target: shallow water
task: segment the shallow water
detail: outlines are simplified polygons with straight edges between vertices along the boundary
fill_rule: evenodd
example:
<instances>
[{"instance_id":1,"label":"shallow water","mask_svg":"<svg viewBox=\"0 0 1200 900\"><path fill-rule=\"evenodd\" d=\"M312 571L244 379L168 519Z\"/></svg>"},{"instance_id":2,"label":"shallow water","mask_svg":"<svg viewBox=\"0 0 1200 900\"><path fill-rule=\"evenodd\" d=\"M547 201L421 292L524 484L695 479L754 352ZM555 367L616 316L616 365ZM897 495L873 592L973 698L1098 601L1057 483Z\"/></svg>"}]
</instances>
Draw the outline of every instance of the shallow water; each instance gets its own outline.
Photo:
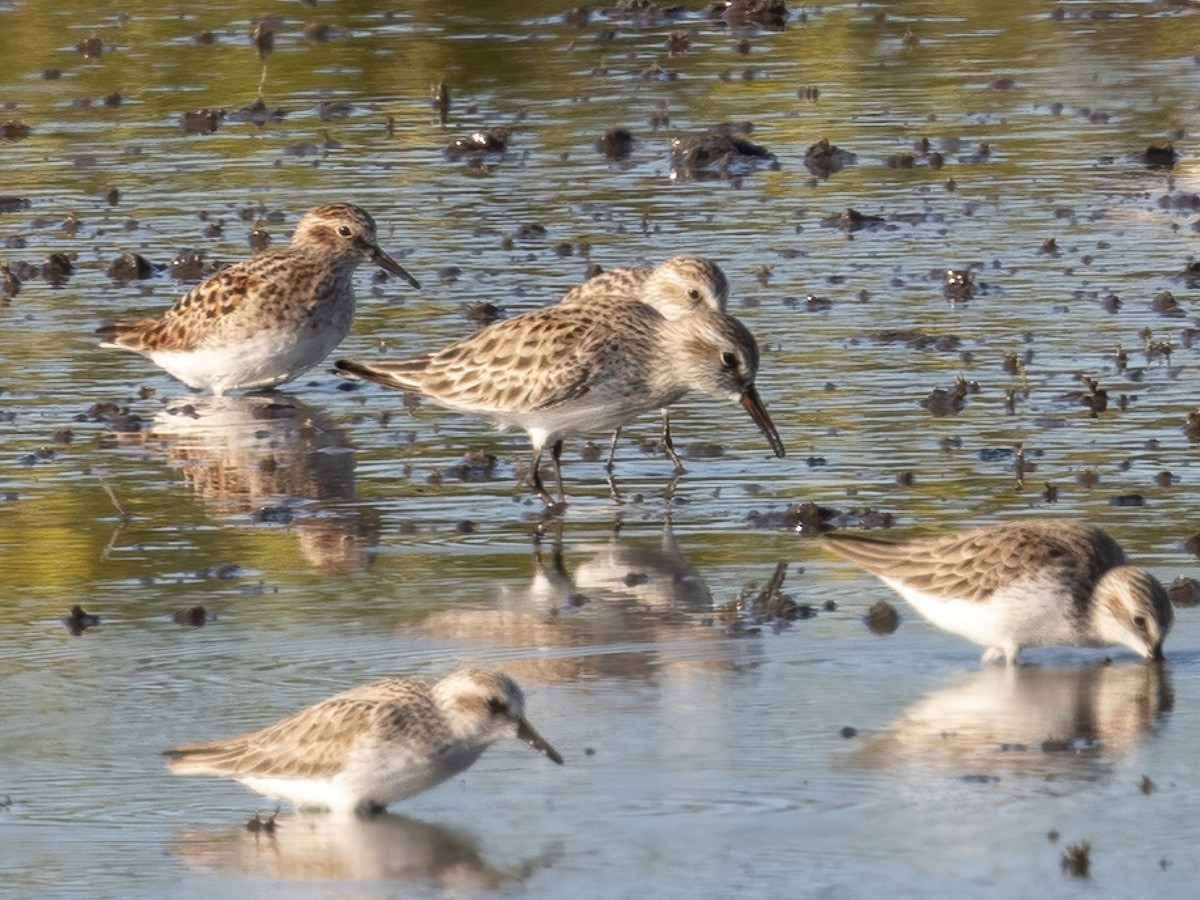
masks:
<instances>
[{"instance_id":1,"label":"shallow water","mask_svg":"<svg viewBox=\"0 0 1200 900\"><path fill-rule=\"evenodd\" d=\"M215 0L196 12L149 3L48 4L0 1L0 118L29 125L27 138L0 142L1 193L30 203L0 214L0 262L40 264L49 252L74 253L75 272L59 287L32 276L0 311L0 695L0 894L150 896L477 894L611 896L1193 895L1200 638L1195 614L1180 610L1161 674L1122 651L1039 651L1016 673L979 666L978 650L907 611L894 636L871 635L861 617L888 590L796 534L782 514L794 502L889 514L903 533L938 531L1036 513L1083 517L1106 527L1163 580L1194 572L1197 448L1183 428L1195 405L1194 285L1181 272L1197 254L1197 11L1182 5L1130 3L961 3L825 4L779 32L713 27L694 7L676 22L615 20L598 13L580 30L550 2L270 5ZM120 286L104 273L123 249L163 265L188 247L225 262L244 257L256 218L279 246L306 207L340 198L364 204L379 220L384 246L424 283L420 292L361 271L359 318L338 355L421 352L472 330L462 305L488 299L514 312L553 301L595 263L608 268L690 251L714 256L732 279L734 307L765 349L758 383L790 453L778 461L740 409L696 398L672 417L690 471L671 490L653 416L627 430L618 461L619 506L579 440L568 444L562 549L515 478L528 461L525 438L372 388L348 390L322 366L276 398L198 398L135 356L96 349L91 332L101 322L155 313L185 289L168 274ZM353 826L285 814L273 838L242 828L261 800L231 782L169 777L158 753L175 743L242 731L385 672L437 675L463 660L506 668L527 688L530 719L568 760L560 769L518 744L496 746L462 778ZM667 140L723 121L747 122L779 162L733 179L672 179ZM226 118L212 135L184 133L184 111L242 107L255 99L263 72L247 33L262 14L281 15L262 95L287 115L260 127ZM730 627L729 603L765 582L786 561L786 592L820 612L780 630ZM514 129L508 154L475 168L442 154L449 141L501 124ZM858 163L823 180L804 169L804 151L822 137L858 155ZM957 415L934 416L919 402L960 375L980 386ZM592 142L619 125L638 139L627 162L607 162ZM1090 879L1060 874L1066 844L1092 843ZM972 273L975 296L951 303L942 293L946 268ZM1098 380L1111 402L1096 418L1079 401L1080 374ZM887 165L927 136L946 164ZM852 233L821 223L850 207L885 221ZM1170 140L1182 157L1172 171L1147 167L1140 154ZM59 620L77 602L103 621L76 637ZM454 99L444 128L429 103L430 84L445 79ZM199 604L216 618L200 629L175 624L172 613ZM497 456L491 472L462 466L468 450ZM668 31L690 33L688 54L667 56ZM330 41L306 39L306 22L337 26ZM350 103L346 116L322 120L323 102ZM74 49L91 36L104 42L98 59ZM1023 375L1005 371L1007 354L1026 358Z\"/></svg>"}]
</instances>

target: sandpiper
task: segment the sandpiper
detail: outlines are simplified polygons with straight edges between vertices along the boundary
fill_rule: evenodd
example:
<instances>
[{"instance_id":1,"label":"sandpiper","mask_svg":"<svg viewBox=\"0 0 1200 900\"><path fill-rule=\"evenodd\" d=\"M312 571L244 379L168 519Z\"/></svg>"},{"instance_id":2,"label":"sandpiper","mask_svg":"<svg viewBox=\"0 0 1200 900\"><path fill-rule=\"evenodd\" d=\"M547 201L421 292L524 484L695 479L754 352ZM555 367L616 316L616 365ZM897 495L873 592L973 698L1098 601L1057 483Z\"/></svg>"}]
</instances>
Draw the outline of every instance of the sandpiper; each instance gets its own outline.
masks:
<instances>
[{"instance_id":1,"label":"sandpiper","mask_svg":"<svg viewBox=\"0 0 1200 900\"><path fill-rule=\"evenodd\" d=\"M572 289L559 301L559 305L592 305L629 300L638 300L654 307L666 318L673 319L709 310L725 313L728 301L729 285L725 274L715 262L704 257L689 255L677 255L656 266L638 266L615 269L600 273ZM663 408L661 446L663 451L674 464L677 472L684 472L684 467L675 449L670 429L669 410ZM613 435L606 467L611 472L621 429L617 428Z\"/></svg>"},{"instance_id":2,"label":"sandpiper","mask_svg":"<svg viewBox=\"0 0 1200 900\"><path fill-rule=\"evenodd\" d=\"M546 307L504 320L428 356L397 361L361 362L338 360L334 367L341 374L419 393L447 408L483 415L501 425L524 428L533 447L532 487L550 509L564 503L560 457L565 436L590 431L611 431L644 412L669 406L691 390L740 402L766 436L776 456L784 456L784 446L755 388L759 349L749 330L733 316L709 312L670 321L649 305L638 302L605 302L596 304ZM557 504L544 488L540 473L541 454L550 444L559 496Z\"/></svg>"},{"instance_id":3,"label":"sandpiper","mask_svg":"<svg viewBox=\"0 0 1200 900\"><path fill-rule=\"evenodd\" d=\"M338 203L315 207L302 217L286 251L260 255L220 270L187 292L162 317L102 326L97 332L103 339L100 346L136 351L193 389L211 389L216 396L232 390L271 388L290 380L322 361L347 335L356 309L352 276L359 264L367 260L419 287L418 282L377 245L375 220L363 209L350 204Z\"/></svg>"},{"instance_id":4,"label":"sandpiper","mask_svg":"<svg viewBox=\"0 0 1200 900\"><path fill-rule=\"evenodd\" d=\"M378 813L390 803L422 792L469 768L491 744L504 739L520 739L561 765L561 755L532 728L524 716L524 694L511 677L495 672L466 667L432 684L420 679L392 677L362 685L326 699L262 729L232 738L181 746L166 751L173 773L227 776L260 793L308 809L326 809L339 813Z\"/></svg>"},{"instance_id":5,"label":"sandpiper","mask_svg":"<svg viewBox=\"0 0 1200 900\"><path fill-rule=\"evenodd\" d=\"M1173 623L1173 610L1163 586L1144 568L1128 565L1122 547L1099 527L1070 520L1032 518L961 532L894 542L864 535L836 534L824 537L825 545L883 580L933 624L986 647L984 662L1000 659L1015 665L1023 647L1125 645L1148 659L1162 660L1162 644Z\"/></svg>"}]
</instances>

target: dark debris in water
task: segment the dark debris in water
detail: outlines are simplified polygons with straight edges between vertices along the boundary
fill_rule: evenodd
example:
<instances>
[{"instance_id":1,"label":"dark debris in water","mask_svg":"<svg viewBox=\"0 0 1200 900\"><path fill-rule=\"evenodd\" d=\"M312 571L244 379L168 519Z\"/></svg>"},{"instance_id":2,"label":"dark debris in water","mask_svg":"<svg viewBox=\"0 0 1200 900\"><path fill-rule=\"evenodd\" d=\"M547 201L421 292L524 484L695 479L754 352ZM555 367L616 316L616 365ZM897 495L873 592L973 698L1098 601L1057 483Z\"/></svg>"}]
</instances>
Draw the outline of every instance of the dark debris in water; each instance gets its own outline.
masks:
<instances>
[{"instance_id":1,"label":"dark debris in water","mask_svg":"<svg viewBox=\"0 0 1200 900\"><path fill-rule=\"evenodd\" d=\"M943 274L943 295L951 302L965 302L975 297L976 285L974 275L968 270L959 270L947 269Z\"/></svg>"},{"instance_id":2,"label":"dark debris in water","mask_svg":"<svg viewBox=\"0 0 1200 900\"><path fill-rule=\"evenodd\" d=\"M606 132L596 143L597 150L610 160L622 160L628 158L632 152L635 140L633 135L628 129L620 128L614 128Z\"/></svg>"},{"instance_id":3,"label":"dark debris in water","mask_svg":"<svg viewBox=\"0 0 1200 900\"><path fill-rule=\"evenodd\" d=\"M1190 576L1178 575L1172 582L1168 589L1168 595L1174 607L1181 608L1193 608L1200 605L1200 581Z\"/></svg>"},{"instance_id":4,"label":"dark debris in water","mask_svg":"<svg viewBox=\"0 0 1200 900\"><path fill-rule=\"evenodd\" d=\"M935 389L928 395L920 401L920 405L936 417L946 417L956 415L962 411L965 406L967 395L979 392L979 385L974 382L967 382L963 376L958 375L954 387L948 390L940 388Z\"/></svg>"},{"instance_id":5,"label":"dark debris in water","mask_svg":"<svg viewBox=\"0 0 1200 900\"><path fill-rule=\"evenodd\" d=\"M151 278L155 273L154 265L137 253L126 251L111 262L106 271L108 277L121 284L126 284L132 281Z\"/></svg>"},{"instance_id":6,"label":"dark debris in water","mask_svg":"<svg viewBox=\"0 0 1200 900\"><path fill-rule=\"evenodd\" d=\"M205 626L210 621L215 620L215 616L210 617L203 606L197 605L176 610L172 616L174 623L184 626L196 628Z\"/></svg>"},{"instance_id":7,"label":"dark debris in water","mask_svg":"<svg viewBox=\"0 0 1200 900\"><path fill-rule=\"evenodd\" d=\"M262 834L273 836L276 829L276 821L281 809L277 808L274 811L267 813L256 811L247 822L245 826L246 830L255 834Z\"/></svg>"},{"instance_id":8,"label":"dark debris in water","mask_svg":"<svg viewBox=\"0 0 1200 900\"><path fill-rule=\"evenodd\" d=\"M281 121L288 113L282 108L268 106L261 96L250 103L227 114L226 118L231 122L249 123L261 127L269 123Z\"/></svg>"},{"instance_id":9,"label":"dark debris in water","mask_svg":"<svg viewBox=\"0 0 1200 900\"><path fill-rule=\"evenodd\" d=\"M74 605L62 620L63 623L74 636L82 635L85 630L99 625L101 620L99 616L85 611L80 605Z\"/></svg>"},{"instance_id":10,"label":"dark debris in water","mask_svg":"<svg viewBox=\"0 0 1200 900\"><path fill-rule=\"evenodd\" d=\"M462 461L442 472L442 479L453 479L463 482L481 482L490 480L495 477L498 458L493 454L480 450L470 450L464 456Z\"/></svg>"},{"instance_id":11,"label":"dark debris in water","mask_svg":"<svg viewBox=\"0 0 1200 900\"><path fill-rule=\"evenodd\" d=\"M789 529L806 536L816 536L821 532L843 527L877 528L890 528L895 521L892 514L866 507L861 507L841 510L808 502L790 504L786 509L761 512L754 509L747 514L746 521L754 529Z\"/></svg>"},{"instance_id":12,"label":"dark debris in water","mask_svg":"<svg viewBox=\"0 0 1200 900\"><path fill-rule=\"evenodd\" d=\"M180 125L185 134L211 134L216 132L226 115L225 109L216 109L204 108L185 112L181 116Z\"/></svg>"},{"instance_id":13,"label":"dark debris in water","mask_svg":"<svg viewBox=\"0 0 1200 900\"><path fill-rule=\"evenodd\" d=\"M837 146L823 138L807 148L804 159L805 168L815 176L826 179L844 168L857 162L856 155Z\"/></svg>"},{"instance_id":14,"label":"dark debris in water","mask_svg":"<svg viewBox=\"0 0 1200 900\"><path fill-rule=\"evenodd\" d=\"M957 353L961 349L962 340L959 336L952 334L934 335L918 329L899 329L872 332L868 335L871 340L882 344L902 343L911 349L922 351L952 352Z\"/></svg>"},{"instance_id":15,"label":"dark debris in water","mask_svg":"<svg viewBox=\"0 0 1200 900\"><path fill-rule=\"evenodd\" d=\"M1067 845L1061 856L1061 868L1064 873L1073 877L1084 878L1090 877L1091 845L1089 841L1085 840L1076 843Z\"/></svg>"},{"instance_id":16,"label":"dark debris in water","mask_svg":"<svg viewBox=\"0 0 1200 900\"><path fill-rule=\"evenodd\" d=\"M715 609L716 613L726 624L727 633L736 636L755 632L764 625L778 632L792 622L815 617L818 613L812 606L798 603L791 595L783 593L782 589L787 573L787 562L779 562L768 583L760 588L751 586L741 591L733 601Z\"/></svg>"},{"instance_id":17,"label":"dark debris in water","mask_svg":"<svg viewBox=\"0 0 1200 900\"><path fill-rule=\"evenodd\" d=\"M682 18L688 11L681 5L657 3L653 0L619 0L613 7L602 8L601 12L606 18L626 21L640 25L653 25Z\"/></svg>"},{"instance_id":18,"label":"dark debris in water","mask_svg":"<svg viewBox=\"0 0 1200 900\"><path fill-rule=\"evenodd\" d=\"M461 308L466 319L473 324L484 327L506 318L507 313L504 308L491 302L483 301L463 304Z\"/></svg>"},{"instance_id":19,"label":"dark debris in water","mask_svg":"<svg viewBox=\"0 0 1200 900\"><path fill-rule=\"evenodd\" d=\"M671 159L671 176L672 180L740 177L751 173L761 164L776 164L776 156L766 148L749 140L745 131L735 131L726 126L716 126L707 133L673 138L670 143Z\"/></svg>"},{"instance_id":20,"label":"dark debris in water","mask_svg":"<svg viewBox=\"0 0 1200 900\"><path fill-rule=\"evenodd\" d=\"M110 401L94 403L84 412L73 417L73 421L80 422L93 422L105 424L110 432L119 433L132 433L141 431L149 422L135 413L131 412L129 408Z\"/></svg>"},{"instance_id":21,"label":"dark debris in water","mask_svg":"<svg viewBox=\"0 0 1200 900\"><path fill-rule=\"evenodd\" d=\"M894 633L899 627L901 620L899 613L893 605L883 600L877 600L871 604L864 618L865 624L872 633L878 635L889 635Z\"/></svg>"},{"instance_id":22,"label":"dark debris in water","mask_svg":"<svg viewBox=\"0 0 1200 900\"><path fill-rule=\"evenodd\" d=\"M505 127L497 127L487 130L474 132L465 138L457 139L446 146L444 151L447 158L454 161L462 160L497 161L502 160L508 148L511 131Z\"/></svg>"},{"instance_id":23,"label":"dark debris in water","mask_svg":"<svg viewBox=\"0 0 1200 900\"><path fill-rule=\"evenodd\" d=\"M876 228L886 224L886 220L880 216L864 214L852 208L848 208L842 212L824 217L818 223L823 227L840 229L849 232L854 232L866 228Z\"/></svg>"},{"instance_id":24,"label":"dark debris in water","mask_svg":"<svg viewBox=\"0 0 1200 900\"><path fill-rule=\"evenodd\" d=\"M756 28L768 30L785 30L790 13L784 0L718 0L708 4L703 11L703 15L711 21L722 22L732 28Z\"/></svg>"}]
</instances>

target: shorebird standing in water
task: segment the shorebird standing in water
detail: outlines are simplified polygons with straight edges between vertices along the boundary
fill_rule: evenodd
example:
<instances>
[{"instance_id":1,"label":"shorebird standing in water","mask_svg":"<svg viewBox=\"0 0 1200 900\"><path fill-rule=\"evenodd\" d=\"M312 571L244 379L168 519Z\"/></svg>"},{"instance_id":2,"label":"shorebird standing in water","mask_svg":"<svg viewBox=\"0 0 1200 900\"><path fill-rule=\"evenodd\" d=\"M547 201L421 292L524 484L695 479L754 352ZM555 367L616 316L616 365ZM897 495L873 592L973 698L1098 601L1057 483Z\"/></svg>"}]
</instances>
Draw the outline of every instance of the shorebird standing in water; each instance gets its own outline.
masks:
<instances>
[{"instance_id":1,"label":"shorebird standing in water","mask_svg":"<svg viewBox=\"0 0 1200 900\"><path fill-rule=\"evenodd\" d=\"M144 356L193 389L211 389L217 396L232 390L272 388L290 380L321 362L347 336L356 308L352 276L359 264L369 261L419 287L418 282L378 246L374 219L363 209L350 204L338 203L315 207L302 217L286 250L257 256L216 272L186 293L160 317L102 326L97 332L103 339L101 346L129 350Z\"/></svg>"},{"instance_id":2,"label":"shorebird standing in water","mask_svg":"<svg viewBox=\"0 0 1200 900\"><path fill-rule=\"evenodd\" d=\"M469 768L491 744L504 739L520 739L561 765L563 761L559 753L536 732L524 717L524 695L513 679L500 673L468 668L455 672L433 684L414 678L385 678L335 695L260 730L235 737L168 749L168 767L175 773L231 777L255 791L306 808L327 809L337 813L382 811L388 804L424 791Z\"/></svg>"},{"instance_id":3,"label":"shorebird standing in water","mask_svg":"<svg viewBox=\"0 0 1200 900\"><path fill-rule=\"evenodd\" d=\"M748 329L734 317L713 312L669 320L647 303L615 300L538 309L497 323L430 355L407 360L368 362L340 360L334 364L338 373L421 394L446 408L483 415L503 426L516 426L526 430L533 448L532 488L549 508L564 504L560 459L564 437L584 432L614 430L646 411L668 407L693 390L718 398L739 401L764 433L777 457L785 452L777 431L759 397L754 384L759 361L757 344ZM558 503L546 492L539 469L545 446L550 445L558 491Z\"/></svg>"},{"instance_id":4,"label":"shorebird standing in water","mask_svg":"<svg viewBox=\"0 0 1200 900\"><path fill-rule=\"evenodd\" d=\"M884 581L933 624L986 647L984 662L1000 659L1015 665L1023 646L1127 646L1146 658L1162 660L1162 645L1173 623L1173 609L1163 586L1146 569L1128 564L1121 546L1098 527L1069 520L1032 518L961 532L894 542L869 536L840 533L824 536L825 545Z\"/></svg>"}]
</instances>

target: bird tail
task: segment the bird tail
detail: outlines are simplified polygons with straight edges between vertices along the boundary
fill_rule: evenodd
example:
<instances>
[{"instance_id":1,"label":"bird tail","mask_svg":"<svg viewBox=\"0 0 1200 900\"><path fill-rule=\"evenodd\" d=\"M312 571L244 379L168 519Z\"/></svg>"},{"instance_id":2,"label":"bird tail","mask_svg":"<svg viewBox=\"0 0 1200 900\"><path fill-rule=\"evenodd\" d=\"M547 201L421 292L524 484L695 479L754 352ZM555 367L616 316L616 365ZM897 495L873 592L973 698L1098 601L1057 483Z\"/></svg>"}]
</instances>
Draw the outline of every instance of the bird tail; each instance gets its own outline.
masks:
<instances>
[{"instance_id":1,"label":"bird tail","mask_svg":"<svg viewBox=\"0 0 1200 900\"><path fill-rule=\"evenodd\" d=\"M230 753L228 746L218 742L185 745L164 751L164 755L168 758L167 767L173 773L182 775L203 774L221 774L227 771Z\"/></svg>"},{"instance_id":2,"label":"bird tail","mask_svg":"<svg viewBox=\"0 0 1200 900\"><path fill-rule=\"evenodd\" d=\"M152 318L131 323L116 323L106 324L95 330L95 334L101 338L100 347L139 351L143 349L144 343L144 337L149 327L158 324Z\"/></svg>"},{"instance_id":3,"label":"bird tail","mask_svg":"<svg viewBox=\"0 0 1200 900\"><path fill-rule=\"evenodd\" d=\"M428 356L404 360L386 361L370 364L341 359L334 363L334 372L346 378L370 381L388 387L417 392L421 391L421 383L428 361Z\"/></svg>"},{"instance_id":4,"label":"bird tail","mask_svg":"<svg viewBox=\"0 0 1200 900\"><path fill-rule=\"evenodd\" d=\"M825 535L822 539L824 546L843 557L857 564L867 571L874 573L888 570L897 558L907 554L901 543L873 536L853 534Z\"/></svg>"}]
</instances>

